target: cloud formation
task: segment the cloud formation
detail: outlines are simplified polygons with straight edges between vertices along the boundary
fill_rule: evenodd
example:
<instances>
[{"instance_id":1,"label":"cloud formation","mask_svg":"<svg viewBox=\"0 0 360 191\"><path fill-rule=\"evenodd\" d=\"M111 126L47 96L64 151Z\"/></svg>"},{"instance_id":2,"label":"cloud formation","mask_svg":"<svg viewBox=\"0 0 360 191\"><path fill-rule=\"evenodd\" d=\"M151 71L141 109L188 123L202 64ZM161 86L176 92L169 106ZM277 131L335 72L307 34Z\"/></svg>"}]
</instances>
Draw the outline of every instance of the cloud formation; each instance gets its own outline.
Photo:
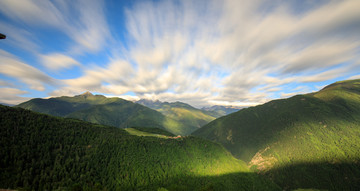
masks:
<instances>
[{"instance_id":1,"label":"cloud formation","mask_svg":"<svg viewBox=\"0 0 360 191\"><path fill-rule=\"evenodd\" d=\"M184 101L199 107L210 104L240 105L245 106L262 103L271 99L284 97L315 90L327 83L359 76L360 20L360 1L347 0L343 1L283 1L245 0L239 1L235 0L165 1L137 1L120 7L116 13L109 13L110 9L107 3L115 6L116 2L88 1L36 1L27 0L22 4L6 0L0 2L0 11L11 20L24 23L35 28L49 28L59 31L70 39L68 48L64 50L47 51L42 49L35 42L22 39L17 34L14 42L26 42L31 46L36 47L35 55L41 55L40 63L52 71L60 70L63 75L61 80L56 80L60 87L48 93L53 96L77 94L87 90L114 96L130 96L142 98L159 99L165 101ZM17 75L11 71L3 74L25 81L22 73ZM31 87L38 87L41 91L42 78L31 77L37 81ZM11 24L0 22L0 26L6 26L9 31L17 28ZM20 34L34 35L25 29ZM65 75L76 70L75 75ZM37 77L44 73L37 71Z\"/></svg>"},{"instance_id":2,"label":"cloud formation","mask_svg":"<svg viewBox=\"0 0 360 191\"><path fill-rule=\"evenodd\" d=\"M28 85L32 89L40 91L44 91L45 89L45 84L54 85L56 85L56 80L45 74L39 70L25 63L24 63L13 55L7 52L0 50L0 74L2 74L15 79L15 80L19 80Z\"/></svg>"},{"instance_id":3,"label":"cloud formation","mask_svg":"<svg viewBox=\"0 0 360 191\"><path fill-rule=\"evenodd\" d=\"M0 1L0 11L13 20L23 22L30 26L47 27L51 27L63 32L65 34L75 42L71 49L71 50L76 52L91 51L98 51L106 45L106 40L110 35L104 12L104 4L100 1L89 1L85 0L71 1L50 1L22 0L21 2L9 0Z\"/></svg>"},{"instance_id":4,"label":"cloud formation","mask_svg":"<svg viewBox=\"0 0 360 191\"><path fill-rule=\"evenodd\" d=\"M55 53L51 54L45 55L40 55L40 59L41 59L43 65L47 68L51 70L56 71L64 69L73 67L74 66L80 66L81 64L72 58L63 54Z\"/></svg>"},{"instance_id":5,"label":"cloud formation","mask_svg":"<svg viewBox=\"0 0 360 191\"><path fill-rule=\"evenodd\" d=\"M2 92L0 95L0 103L2 104L6 104L15 105L22 102L29 100L29 98L22 97L21 95L28 93L28 92L13 88L6 88L0 87L0 91Z\"/></svg>"}]
</instances>

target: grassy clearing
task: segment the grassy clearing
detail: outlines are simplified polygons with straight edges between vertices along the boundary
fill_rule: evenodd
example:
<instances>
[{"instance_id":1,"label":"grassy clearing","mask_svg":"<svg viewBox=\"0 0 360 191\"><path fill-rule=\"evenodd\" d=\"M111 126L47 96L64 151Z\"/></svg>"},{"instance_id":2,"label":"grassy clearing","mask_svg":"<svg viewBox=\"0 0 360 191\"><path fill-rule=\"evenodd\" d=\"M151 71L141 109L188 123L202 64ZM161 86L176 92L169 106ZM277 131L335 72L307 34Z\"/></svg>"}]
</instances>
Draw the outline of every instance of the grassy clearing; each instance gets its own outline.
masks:
<instances>
[{"instance_id":1,"label":"grassy clearing","mask_svg":"<svg viewBox=\"0 0 360 191\"><path fill-rule=\"evenodd\" d=\"M142 131L138 130L134 128L125 128L125 132L126 130L129 134L139 136L147 136L161 138L166 139L169 137L164 135L159 134L155 134Z\"/></svg>"}]
</instances>

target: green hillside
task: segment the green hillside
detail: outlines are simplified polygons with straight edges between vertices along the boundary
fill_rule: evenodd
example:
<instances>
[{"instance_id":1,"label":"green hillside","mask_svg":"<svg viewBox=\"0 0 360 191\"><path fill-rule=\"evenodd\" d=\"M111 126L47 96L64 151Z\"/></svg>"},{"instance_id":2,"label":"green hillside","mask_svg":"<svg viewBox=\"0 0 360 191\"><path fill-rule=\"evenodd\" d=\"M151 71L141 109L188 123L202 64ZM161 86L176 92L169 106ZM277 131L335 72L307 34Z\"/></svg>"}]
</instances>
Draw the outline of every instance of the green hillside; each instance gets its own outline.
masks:
<instances>
[{"instance_id":1,"label":"green hillside","mask_svg":"<svg viewBox=\"0 0 360 191\"><path fill-rule=\"evenodd\" d=\"M169 138L159 138L152 136L142 136L132 135L123 129L95 124L72 119L65 119L37 113L19 108L0 106L0 188L11 189L40 190L279 190L278 186L250 171L244 162L236 159L220 145L203 139L190 136L175 139ZM134 128L139 132L142 128ZM160 131L153 129L154 133Z\"/></svg>"},{"instance_id":2,"label":"green hillside","mask_svg":"<svg viewBox=\"0 0 360 191\"><path fill-rule=\"evenodd\" d=\"M250 167L268 176L285 189L310 188L336 190L360 190L360 79L335 83L326 87L319 92L296 96L286 99L275 100L259 106L247 108L215 120L192 134L203 137L220 143L226 147L234 156L247 162Z\"/></svg>"},{"instance_id":3,"label":"green hillside","mask_svg":"<svg viewBox=\"0 0 360 191\"><path fill-rule=\"evenodd\" d=\"M155 127L165 129L175 134L184 135L192 132L192 128L174 119L167 117L156 111L138 104L119 98L110 98L100 95L94 95L87 91L86 93L72 97L65 96L61 97L46 99L41 99L39 98L30 100L26 102L19 104L18 107L38 112L56 116L79 119L90 122L95 123L123 128L136 126L149 127Z\"/></svg>"},{"instance_id":4,"label":"green hillside","mask_svg":"<svg viewBox=\"0 0 360 191\"><path fill-rule=\"evenodd\" d=\"M188 104L180 102L175 102L171 103L167 102L154 101L143 99L136 102L152 109L156 110L160 112L164 115L181 123L188 127L188 131L184 134L189 134L218 117L222 116L221 115L215 112L207 111L195 108Z\"/></svg>"}]
</instances>

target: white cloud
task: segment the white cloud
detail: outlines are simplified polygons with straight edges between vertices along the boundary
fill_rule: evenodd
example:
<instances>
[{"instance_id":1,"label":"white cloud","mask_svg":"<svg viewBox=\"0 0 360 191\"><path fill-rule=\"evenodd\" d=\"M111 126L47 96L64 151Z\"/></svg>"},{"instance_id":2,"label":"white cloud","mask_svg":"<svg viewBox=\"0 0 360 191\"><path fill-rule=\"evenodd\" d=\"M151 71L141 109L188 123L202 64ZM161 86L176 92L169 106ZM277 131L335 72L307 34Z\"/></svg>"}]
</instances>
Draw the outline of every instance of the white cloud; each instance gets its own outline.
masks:
<instances>
[{"instance_id":1,"label":"white cloud","mask_svg":"<svg viewBox=\"0 0 360 191\"><path fill-rule=\"evenodd\" d=\"M67 18L68 23L70 30L64 32L66 33L78 43L81 45L79 46L75 46L72 50L76 51L84 49L95 52L101 50L106 44L106 40L110 37L110 33L108 25L105 18L104 6L102 1L95 1L81 0L76 2L70 1L69 6L75 6L75 10L79 10L79 23L72 23L73 18Z\"/></svg>"},{"instance_id":2,"label":"white cloud","mask_svg":"<svg viewBox=\"0 0 360 191\"><path fill-rule=\"evenodd\" d=\"M352 76L347 79L351 80L356 79L360 79L360 75L354 75L356 76Z\"/></svg>"},{"instance_id":3,"label":"white cloud","mask_svg":"<svg viewBox=\"0 0 360 191\"><path fill-rule=\"evenodd\" d=\"M2 50L0 50L0 69L1 67L0 73L7 76L15 78L17 80L19 80L26 84L30 86L30 88L36 90L40 91L44 91L45 89L45 84L53 85L57 84L56 80L50 77L39 70L29 65L24 63L9 53Z\"/></svg>"},{"instance_id":4,"label":"white cloud","mask_svg":"<svg viewBox=\"0 0 360 191\"><path fill-rule=\"evenodd\" d=\"M62 89L52 92L51 95L55 96L66 95L71 95L78 94L85 91L90 91L99 92L107 94L120 95L128 92L131 85L132 84L128 82L134 73L132 66L126 61L122 60L113 60L104 68L96 66L85 70L84 75L78 78L62 80L65 85Z\"/></svg>"},{"instance_id":5,"label":"white cloud","mask_svg":"<svg viewBox=\"0 0 360 191\"><path fill-rule=\"evenodd\" d=\"M31 98L22 97L19 95L23 95L28 93L28 92L13 88L0 88L0 92L2 92L0 95L0 103L2 103L14 105L21 103L30 99Z\"/></svg>"},{"instance_id":6,"label":"white cloud","mask_svg":"<svg viewBox=\"0 0 360 191\"><path fill-rule=\"evenodd\" d=\"M6 81L0 80L0 88L1 86L4 87L12 87L15 85Z\"/></svg>"},{"instance_id":7,"label":"white cloud","mask_svg":"<svg viewBox=\"0 0 360 191\"><path fill-rule=\"evenodd\" d=\"M352 67L344 66L344 67L332 69L333 70L328 70L324 72L319 73L307 76L302 76L300 80L298 81L308 83L315 82L321 82L333 79L335 79L351 72L354 67Z\"/></svg>"},{"instance_id":8,"label":"white cloud","mask_svg":"<svg viewBox=\"0 0 360 191\"><path fill-rule=\"evenodd\" d=\"M301 51L289 56L289 58L284 60L287 64L284 68L284 73L299 73L305 71L316 70L325 68L341 64L344 62L352 60L355 56L355 52L356 48L360 45L359 42L355 43L349 42L327 42L325 43L321 42L317 42Z\"/></svg>"},{"instance_id":9,"label":"white cloud","mask_svg":"<svg viewBox=\"0 0 360 191\"><path fill-rule=\"evenodd\" d=\"M40 59L41 59L43 65L47 68L54 71L70 68L74 66L81 66L81 64L72 58L63 54L55 53L51 54L45 55L40 55Z\"/></svg>"},{"instance_id":10,"label":"white cloud","mask_svg":"<svg viewBox=\"0 0 360 191\"><path fill-rule=\"evenodd\" d=\"M109 67L102 69L88 69L81 78L66 81L69 87L92 88L108 92L114 91L118 93L133 92L140 97L151 98L163 100L178 100L187 101L195 105L201 105L215 103L232 103L247 104L262 103L269 100L271 95L277 92L284 96L300 92L294 88L290 93L283 93L282 86L306 82L320 82L344 76L350 74L347 65L355 62L360 39L357 33L359 24L359 13L356 9L359 3L355 1L336 1L315 5L310 3L303 12L294 14L294 4L284 2L275 4L270 9L264 9L266 1L237 1L229 0L224 2L214 1L181 1L176 3L172 1L144 2L136 3L133 7L126 10L126 27L129 39L126 59L128 63L127 68L129 74L126 78L111 71Z\"/></svg>"},{"instance_id":11,"label":"white cloud","mask_svg":"<svg viewBox=\"0 0 360 191\"><path fill-rule=\"evenodd\" d=\"M7 43L15 47L19 47L26 50L31 52L35 52L39 50L39 46L35 43L36 41L36 37L28 31L24 29L20 29L13 26L4 22L0 22L1 33L7 35L6 39L6 43Z\"/></svg>"},{"instance_id":12,"label":"white cloud","mask_svg":"<svg viewBox=\"0 0 360 191\"><path fill-rule=\"evenodd\" d=\"M54 1L44 0L40 1L32 0L21 0L19 1L5 0L0 2L0 11L13 20L25 23L31 26L48 27L55 28L61 31L76 42L71 48L71 53L82 53L84 50L93 52L98 51L106 44L106 40L108 39L110 34L108 25L105 18L104 7L102 1L88 1L84 0L72 1Z\"/></svg>"},{"instance_id":13,"label":"white cloud","mask_svg":"<svg viewBox=\"0 0 360 191\"><path fill-rule=\"evenodd\" d=\"M101 63L97 65L83 67L82 75L75 78L62 80L65 86L51 93L52 95L77 94L87 90L118 96L132 91L138 98L152 98L168 101L185 101L195 105L202 105L218 103L227 104L249 104L262 103L271 99L273 95L287 96L309 90L310 83L321 82L351 76L358 76L356 72L360 45L360 13L358 9L360 1L321 1L301 4L302 10L298 9L299 3L284 1L271 2L260 0L190 1L146 1L136 2L125 10L125 29L110 31L106 18L105 7L102 1L40 1L26 1L22 4L6 0L0 2L0 11L13 20L42 27L51 27L61 31L75 42L69 49L69 54L49 54L41 56L42 63L51 70L59 70L79 66L79 62L72 58L76 53L103 51L111 39L112 59L107 64ZM35 68L25 64L24 67L35 71L35 75L29 78L30 74L10 72L3 72L3 74L18 78L40 90L44 88L44 74ZM122 42L115 42L111 35L115 36L123 34L109 34L112 32L126 33ZM23 63L17 59L10 59L15 63L17 70ZM302 82L307 84L300 91L293 86L303 86ZM16 42L27 42L17 35ZM26 30L20 34L28 34ZM291 87L289 91L285 86ZM5 67L11 67L8 63ZM34 83L30 79L36 79ZM33 46L30 41L29 46Z\"/></svg>"},{"instance_id":14,"label":"white cloud","mask_svg":"<svg viewBox=\"0 0 360 191\"><path fill-rule=\"evenodd\" d=\"M13 19L22 21L31 24L44 25L42 24L52 25L56 25L63 22L60 11L56 8L52 2L48 1L23 0L17 1L8 0L4 0L0 2L0 10L9 17Z\"/></svg>"}]
</instances>

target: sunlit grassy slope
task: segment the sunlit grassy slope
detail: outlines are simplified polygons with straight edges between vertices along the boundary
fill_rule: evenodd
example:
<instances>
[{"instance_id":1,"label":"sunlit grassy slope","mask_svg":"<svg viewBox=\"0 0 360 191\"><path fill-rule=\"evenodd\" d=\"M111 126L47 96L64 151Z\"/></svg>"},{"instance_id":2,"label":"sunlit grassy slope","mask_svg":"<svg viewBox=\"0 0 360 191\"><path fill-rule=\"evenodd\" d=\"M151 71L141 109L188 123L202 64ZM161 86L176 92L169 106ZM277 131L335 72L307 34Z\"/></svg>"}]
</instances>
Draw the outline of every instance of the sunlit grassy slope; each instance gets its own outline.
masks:
<instances>
[{"instance_id":1,"label":"sunlit grassy slope","mask_svg":"<svg viewBox=\"0 0 360 191\"><path fill-rule=\"evenodd\" d=\"M175 135L165 130L157 128L145 127L133 127L131 128L139 131L148 133L153 134L163 135L165 136L174 137Z\"/></svg>"},{"instance_id":2,"label":"sunlit grassy slope","mask_svg":"<svg viewBox=\"0 0 360 191\"><path fill-rule=\"evenodd\" d=\"M167 139L150 136L135 136L122 129L118 128L94 124L73 119L65 119L37 113L19 108L0 106L0 188L23 188L27 190L157 190L161 188L161 190L279 190L278 186L250 171L244 162L236 159L220 145L203 139L190 136L177 139ZM143 134L166 134L168 133L158 129L146 129ZM145 129L139 128L133 128L138 133Z\"/></svg>"},{"instance_id":3,"label":"sunlit grassy slope","mask_svg":"<svg viewBox=\"0 0 360 191\"><path fill-rule=\"evenodd\" d=\"M272 101L258 106L240 110L240 111L218 119L206 125L194 133L194 135L204 137L222 144L238 158L247 162L251 168L265 174L285 189L308 188L343 190L360 189L360 79L335 83L328 86L319 92L291 97L291 98Z\"/></svg>"},{"instance_id":4,"label":"sunlit grassy slope","mask_svg":"<svg viewBox=\"0 0 360 191\"><path fill-rule=\"evenodd\" d=\"M18 105L19 107L51 115L79 119L94 123L124 128L136 126L162 128L175 134L183 135L192 132L191 127L171 118L165 116L159 112L138 104L118 98L110 98L100 95L93 95L88 92L81 95L70 97L65 96L61 97L46 99L33 99Z\"/></svg>"},{"instance_id":5,"label":"sunlit grassy slope","mask_svg":"<svg viewBox=\"0 0 360 191\"><path fill-rule=\"evenodd\" d=\"M166 139L170 137L174 137L173 136L169 136L152 132L143 131L136 128L125 128L125 132L126 130L129 134L139 136L149 136L153 137L162 138ZM150 129L149 127L148 129Z\"/></svg>"}]
</instances>

